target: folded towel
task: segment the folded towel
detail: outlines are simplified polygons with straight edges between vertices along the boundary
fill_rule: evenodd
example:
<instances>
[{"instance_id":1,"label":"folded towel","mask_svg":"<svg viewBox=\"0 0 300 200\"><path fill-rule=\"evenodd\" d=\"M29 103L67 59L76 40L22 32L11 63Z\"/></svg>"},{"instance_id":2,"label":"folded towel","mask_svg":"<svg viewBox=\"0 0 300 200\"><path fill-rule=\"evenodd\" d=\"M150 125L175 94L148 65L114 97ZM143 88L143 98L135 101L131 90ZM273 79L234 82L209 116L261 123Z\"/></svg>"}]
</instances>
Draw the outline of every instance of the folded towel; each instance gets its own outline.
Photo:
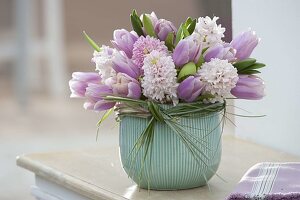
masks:
<instances>
[{"instance_id":1,"label":"folded towel","mask_svg":"<svg viewBox=\"0 0 300 200\"><path fill-rule=\"evenodd\" d=\"M229 196L226 200L300 200L300 163L272 163L267 162L263 163L259 163L249 169L243 177L233 192Z\"/></svg>"}]
</instances>

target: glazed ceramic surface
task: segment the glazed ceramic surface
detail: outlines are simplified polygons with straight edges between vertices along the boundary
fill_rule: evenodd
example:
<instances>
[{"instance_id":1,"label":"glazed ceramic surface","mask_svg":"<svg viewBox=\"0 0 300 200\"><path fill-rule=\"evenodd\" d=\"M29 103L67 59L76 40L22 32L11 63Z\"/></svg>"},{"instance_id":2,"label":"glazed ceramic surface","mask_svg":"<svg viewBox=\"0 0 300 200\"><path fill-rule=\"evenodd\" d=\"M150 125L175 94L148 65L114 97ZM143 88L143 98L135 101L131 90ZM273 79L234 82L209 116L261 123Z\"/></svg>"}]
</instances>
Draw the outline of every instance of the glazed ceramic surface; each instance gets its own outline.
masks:
<instances>
[{"instance_id":1,"label":"glazed ceramic surface","mask_svg":"<svg viewBox=\"0 0 300 200\"><path fill-rule=\"evenodd\" d=\"M144 157L145 147L137 152L131 152L137 140L147 125L149 119L127 116L121 117L120 128L120 135L119 140L121 160L124 169L131 179L142 188L158 190L173 190L193 188L205 185L208 180L214 175L219 165L221 157L221 128L220 117L218 113L214 113L204 117L196 117L182 118L178 121L194 138L198 138L199 143L195 141L197 146L203 153L198 161L196 160L191 152L173 130L164 123L156 122L154 130L154 136L153 143L144 161Z\"/></svg>"}]
</instances>

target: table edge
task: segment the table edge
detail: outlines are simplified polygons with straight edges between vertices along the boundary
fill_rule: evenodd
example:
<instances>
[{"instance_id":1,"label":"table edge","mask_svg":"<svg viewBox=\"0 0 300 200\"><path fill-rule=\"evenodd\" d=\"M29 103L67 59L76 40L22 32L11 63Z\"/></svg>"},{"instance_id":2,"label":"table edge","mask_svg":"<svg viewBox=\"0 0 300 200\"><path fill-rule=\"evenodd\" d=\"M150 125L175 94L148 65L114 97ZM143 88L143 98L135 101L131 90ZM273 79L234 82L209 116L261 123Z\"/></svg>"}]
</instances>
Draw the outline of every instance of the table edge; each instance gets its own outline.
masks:
<instances>
[{"instance_id":1,"label":"table edge","mask_svg":"<svg viewBox=\"0 0 300 200\"><path fill-rule=\"evenodd\" d=\"M26 154L15 157L17 166L21 167L30 171L37 175L55 183L71 190L94 200L99 200L99 198L110 200L128 200L128 199L117 194L111 192L98 186L89 183L79 179L55 169L47 166L41 163L42 162L35 161L30 158L26 157Z\"/></svg>"}]
</instances>

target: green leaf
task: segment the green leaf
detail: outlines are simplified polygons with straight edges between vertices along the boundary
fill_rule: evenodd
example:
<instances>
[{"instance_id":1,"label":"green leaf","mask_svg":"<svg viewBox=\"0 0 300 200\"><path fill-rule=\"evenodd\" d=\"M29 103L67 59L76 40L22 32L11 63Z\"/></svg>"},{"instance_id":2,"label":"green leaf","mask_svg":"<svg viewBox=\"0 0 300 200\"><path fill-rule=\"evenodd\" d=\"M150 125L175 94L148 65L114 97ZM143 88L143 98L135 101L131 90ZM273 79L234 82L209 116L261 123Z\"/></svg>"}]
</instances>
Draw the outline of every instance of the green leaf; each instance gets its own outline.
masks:
<instances>
[{"instance_id":1,"label":"green leaf","mask_svg":"<svg viewBox=\"0 0 300 200\"><path fill-rule=\"evenodd\" d=\"M95 50L98 52L102 51L101 50L99 46L91 39L85 31L83 31L84 36L87 41L93 48Z\"/></svg>"},{"instance_id":2,"label":"green leaf","mask_svg":"<svg viewBox=\"0 0 300 200\"><path fill-rule=\"evenodd\" d=\"M248 67L256 62L256 59L251 58L248 58L246 59L235 63L232 65L238 69L238 71L240 71L247 68Z\"/></svg>"},{"instance_id":3,"label":"green leaf","mask_svg":"<svg viewBox=\"0 0 300 200\"><path fill-rule=\"evenodd\" d=\"M188 17L185 23L186 27L187 26L193 22L191 21L193 21L191 17Z\"/></svg>"},{"instance_id":4,"label":"green leaf","mask_svg":"<svg viewBox=\"0 0 300 200\"><path fill-rule=\"evenodd\" d=\"M175 43L176 46L178 43L182 38L182 28L183 24L182 23L178 29L176 36Z\"/></svg>"},{"instance_id":5,"label":"green leaf","mask_svg":"<svg viewBox=\"0 0 300 200\"><path fill-rule=\"evenodd\" d=\"M183 107L186 108L181 110L181 111L172 112L171 114L169 111L168 115L171 116L177 116L182 117L184 115L189 114L194 114L204 112L208 112L206 111L212 112L216 112L224 109L225 105L226 104L222 103L206 104L203 105L202 101L200 105L199 101L198 104L195 104L198 108L187 109L187 106ZM190 105L191 105L191 103L187 103Z\"/></svg>"},{"instance_id":6,"label":"green leaf","mask_svg":"<svg viewBox=\"0 0 300 200\"><path fill-rule=\"evenodd\" d=\"M256 70L246 70L238 73L241 74L247 74L248 75L262 73L260 71Z\"/></svg>"},{"instance_id":7,"label":"green leaf","mask_svg":"<svg viewBox=\"0 0 300 200\"><path fill-rule=\"evenodd\" d=\"M209 99L214 98L214 95L210 94L211 93L208 93L204 94L200 94L202 95L198 97L197 100L202 101L205 99Z\"/></svg>"},{"instance_id":8,"label":"green leaf","mask_svg":"<svg viewBox=\"0 0 300 200\"><path fill-rule=\"evenodd\" d=\"M103 98L105 100L115 102L121 102L130 103L137 104L146 105L147 103L145 101L141 100L128 98L124 97L111 96L107 96Z\"/></svg>"},{"instance_id":9,"label":"green leaf","mask_svg":"<svg viewBox=\"0 0 300 200\"><path fill-rule=\"evenodd\" d=\"M197 67L196 67L195 63L191 62L190 62L186 64L185 64L180 71L178 76L178 80L182 80L186 77L190 75L194 75L196 72Z\"/></svg>"},{"instance_id":10,"label":"green leaf","mask_svg":"<svg viewBox=\"0 0 300 200\"><path fill-rule=\"evenodd\" d=\"M261 63L254 63L254 64L246 68L246 70L250 70L262 68L266 66L265 64Z\"/></svg>"},{"instance_id":11,"label":"green leaf","mask_svg":"<svg viewBox=\"0 0 300 200\"><path fill-rule=\"evenodd\" d=\"M172 51L174 48L174 43L173 45L174 39L174 34L175 33L171 32L170 33L169 32L165 41L166 46L167 46L169 51Z\"/></svg>"},{"instance_id":12,"label":"green leaf","mask_svg":"<svg viewBox=\"0 0 300 200\"><path fill-rule=\"evenodd\" d=\"M134 31L140 36L144 34L142 28L143 25L135 10L133 10L132 14L130 16L131 23Z\"/></svg>"},{"instance_id":13,"label":"green leaf","mask_svg":"<svg viewBox=\"0 0 300 200\"><path fill-rule=\"evenodd\" d=\"M187 29L190 35L194 32L196 24L196 19L194 19L187 27Z\"/></svg>"},{"instance_id":14,"label":"green leaf","mask_svg":"<svg viewBox=\"0 0 300 200\"><path fill-rule=\"evenodd\" d=\"M252 74L261 73L255 69L259 69L265 67L265 64L261 63L256 63L256 60L252 58L249 58L238 62L232 65L237 68L238 72L238 74Z\"/></svg>"},{"instance_id":15,"label":"green leaf","mask_svg":"<svg viewBox=\"0 0 300 200\"><path fill-rule=\"evenodd\" d=\"M199 165L203 164L209 168L205 161L206 160L208 160L208 156L203 151L197 144L197 142L190 137L188 135L187 131L179 125L178 125L167 120L166 123L178 136L184 144L185 146L190 152L193 156L195 160L199 162L198 165L199 163ZM201 146L204 144L200 145ZM205 159L202 158L204 157ZM202 161L200 162L198 161Z\"/></svg>"},{"instance_id":16,"label":"green leaf","mask_svg":"<svg viewBox=\"0 0 300 200\"><path fill-rule=\"evenodd\" d=\"M200 68L203 63L205 62L203 54L201 54L199 59L197 63L196 64L197 68Z\"/></svg>"},{"instance_id":17,"label":"green leaf","mask_svg":"<svg viewBox=\"0 0 300 200\"><path fill-rule=\"evenodd\" d=\"M158 105L150 101L148 101L148 108L153 117L158 121L159 121L163 122L164 120L164 119L160 111L160 109Z\"/></svg>"},{"instance_id":18,"label":"green leaf","mask_svg":"<svg viewBox=\"0 0 300 200\"><path fill-rule=\"evenodd\" d=\"M156 36L153 25L152 26L152 22L149 17L146 17L148 16L144 14L143 17L143 24L146 32L149 36L156 37Z\"/></svg>"},{"instance_id":19,"label":"green leaf","mask_svg":"<svg viewBox=\"0 0 300 200\"><path fill-rule=\"evenodd\" d=\"M112 112L113 110L113 108L110 109L106 111L98 122L97 125L97 130L96 141L98 138L100 125L101 125L103 121L107 119Z\"/></svg>"},{"instance_id":20,"label":"green leaf","mask_svg":"<svg viewBox=\"0 0 300 200\"><path fill-rule=\"evenodd\" d=\"M207 48L202 49L202 54L204 54L209 47L205 47Z\"/></svg>"},{"instance_id":21,"label":"green leaf","mask_svg":"<svg viewBox=\"0 0 300 200\"><path fill-rule=\"evenodd\" d=\"M153 123L150 125L149 132L148 130L146 134L145 132L146 138L146 140L144 144L143 145L145 149L145 150L141 164L141 168L139 172L139 183L137 184L140 184L140 182L144 174L144 169L146 161L146 157L147 159L149 148L150 150L152 149L154 134L154 129L155 123ZM148 190L150 190L150 178L149 178L151 171L150 169L147 169L148 175L147 179L148 183ZM151 162L151 156L150 158L150 164Z\"/></svg>"},{"instance_id":22,"label":"green leaf","mask_svg":"<svg viewBox=\"0 0 300 200\"><path fill-rule=\"evenodd\" d=\"M209 136L214 130L218 128L223 121L220 121L213 129L199 129L199 131L203 131L203 136L196 136L188 131L194 127L188 127L180 123L177 119L179 117L185 117L202 116L206 116L213 113L217 114L223 110L225 111L225 107L226 103L205 104L200 101L189 103L182 103L169 109L164 110L164 109L154 102L150 102L137 100L137 101L126 98L119 98L121 100L136 107L136 103L140 102L142 107L145 103L152 114L152 116L146 127L139 136L130 152L126 162L128 166L129 163L129 174L134 173L134 176L138 176L138 185L144 177L148 180L148 188L151 188L150 184L151 182L151 163L146 173L148 173L147 177L145 177L144 171L148 156L150 156L150 164L152 159L151 152L152 146L155 135L154 127L157 119L163 120L177 135L199 165L203 165L207 166L207 169L213 171L207 164L209 158L207 153L212 150L205 141L205 137ZM140 170L136 172L135 167L138 164L142 165L141 166ZM117 100L117 98L109 97L112 99ZM222 120L225 118L223 114Z\"/></svg>"},{"instance_id":23,"label":"green leaf","mask_svg":"<svg viewBox=\"0 0 300 200\"><path fill-rule=\"evenodd\" d=\"M137 173L137 171L134 170L134 164L138 163L137 162L139 152L144 148L147 148L147 139L152 135L153 137L154 131L154 125L155 121L153 116L148 123L146 127L142 132L134 144L133 148L130 151L129 155L127 159L127 164L129 164L129 174L131 174L131 172ZM138 172L140 175L139 177L141 176L143 172L143 166L140 171ZM142 152L144 153L144 157L147 156L147 152ZM140 178L139 178L139 182L140 182ZM143 165L142 162L140 163ZM133 174L134 176L136 175L134 174ZM150 142L149 144L151 145ZM142 159L141 157L140 159ZM150 141L151 143L151 140Z\"/></svg>"},{"instance_id":24,"label":"green leaf","mask_svg":"<svg viewBox=\"0 0 300 200\"><path fill-rule=\"evenodd\" d=\"M137 19L136 20L142 28L143 24L135 9L134 9L132 13L133 17Z\"/></svg>"},{"instance_id":25,"label":"green leaf","mask_svg":"<svg viewBox=\"0 0 300 200\"><path fill-rule=\"evenodd\" d=\"M136 15L137 17L137 12L134 8L132 11L132 15Z\"/></svg>"},{"instance_id":26,"label":"green leaf","mask_svg":"<svg viewBox=\"0 0 300 200\"><path fill-rule=\"evenodd\" d=\"M265 117L268 115L244 115L238 114L227 112L225 113L228 114L235 116L241 117L254 118L258 118Z\"/></svg>"},{"instance_id":27,"label":"green leaf","mask_svg":"<svg viewBox=\"0 0 300 200\"><path fill-rule=\"evenodd\" d=\"M165 120L166 115L167 116L174 117L188 117L188 116L197 114L198 115L205 115L210 113L217 112L222 110L226 104L226 103L205 104L201 101L194 101L196 102L186 103L181 103L176 106L170 108L165 110L160 107L158 112L162 115ZM117 102L121 102L124 106L123 108L119 106L115 109L119 112L117 116L132 116L136 117L147 118L149 119L150 116L153 116L150 112L148 108L148 101L142 100L137 100L124 97L120 97L108 96L104 98L104 99L108 101Z\"/></svg>"},{"instance_id":28,"label":"green leaf","mask_svg":"<svg viewBox=\"0 0 300 200\"><path fill-rule=\"evenodd\" d=\"M190 35L189 31L188 31L186 26L182 26L182 30L184 37L182 38L188 37Z\"/></svg>"},{"instance_id":29,"label":"green leaf","mask_svg":"<svg viewBox=\"0 0 300 200\"><path fill-rule=\"evenodd\" d=\"M97 124L98 128L106 118L107 120L107 118L111 113L113 110L113 108L112 108L108 110L107 110L98 122Z\"/></svg>"}]
</instances>

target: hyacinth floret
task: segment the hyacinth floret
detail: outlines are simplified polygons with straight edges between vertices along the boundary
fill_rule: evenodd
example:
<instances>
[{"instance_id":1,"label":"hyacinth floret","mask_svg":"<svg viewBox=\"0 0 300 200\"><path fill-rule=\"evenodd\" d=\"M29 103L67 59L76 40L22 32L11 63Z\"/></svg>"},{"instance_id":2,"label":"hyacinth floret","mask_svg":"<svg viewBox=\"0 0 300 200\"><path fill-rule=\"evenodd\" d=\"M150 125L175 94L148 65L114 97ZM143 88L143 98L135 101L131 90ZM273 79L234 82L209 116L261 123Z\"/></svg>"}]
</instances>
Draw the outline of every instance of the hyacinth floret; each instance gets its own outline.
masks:
<instances>
[{"instance_id":1,"label":"hyacinth floret","mask_svg":"<svg viewBox=\"0 0 300 200\"><path fill-rule=\"evenodd\" d=\"M144 64L142 68L144 71L144 76L141 83L143 90L143 94L150 99L162 103L170 102L171 100L175 105L177 102L177 89L178 85L177 80L177 74L174 63L171 56L167 56L162 52L155 50L146 56L144 60Z\"/></svg>"}]
</instances>

